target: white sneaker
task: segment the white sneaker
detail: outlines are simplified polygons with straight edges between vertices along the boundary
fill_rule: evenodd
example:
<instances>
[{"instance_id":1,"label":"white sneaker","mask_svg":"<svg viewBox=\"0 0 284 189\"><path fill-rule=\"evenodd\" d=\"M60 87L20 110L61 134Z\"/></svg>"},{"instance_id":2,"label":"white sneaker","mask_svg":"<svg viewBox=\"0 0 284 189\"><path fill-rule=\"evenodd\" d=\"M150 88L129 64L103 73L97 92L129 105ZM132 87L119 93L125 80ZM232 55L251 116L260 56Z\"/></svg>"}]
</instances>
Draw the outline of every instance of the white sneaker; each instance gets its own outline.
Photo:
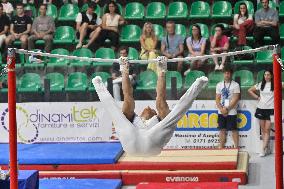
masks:
<instances>
[{"instance_id":1,"label":"white sneaker","mask_svg":"<svg viewBox=\"0 0 284 189\"><path fill-rule=\"evenodd\" d=\"M188 69L184 72L184 76L185 76L192 70L190 68Z\"/></svg>"},{"instance_id":2,"label":"white sneaker","mask_svg":"<svg viewBox=\"0 0 284 189\"><path fill-rule=\"evenodd\" d=\"M82 47L82 45L83 44L79 43L76 45L76 49L78 49Z\"/></svg>"},{"instance_id":3,"label":"white sneaker","mask_svg":"<svg viewBox=\"0 0 284 189\"><path fill-rule=\"evenodd\" d=\"M224 65L222 64L219 66L219 70L223 70L224 69Z\"/></svg>"},{"instance_id":4,"label":"white sneaker","mask_svg":"<svg viewBox=\"0 0 284 189\"><path fill-rule=\"evenodd\" d=\"M217 65L219 64L215 65L215 71L219 70L219 65Z\"/></svg>"},{"instance_id":5,"label":"white sneaker","mask_svg":"<svg viewBox=\"0 0 284 189\"><path fill-rule=\"evenodd\" d=\"M266 150L262 148L260 153L259 156L260 157L265 157L266 155Z\"/></svg>"}]
</instances>

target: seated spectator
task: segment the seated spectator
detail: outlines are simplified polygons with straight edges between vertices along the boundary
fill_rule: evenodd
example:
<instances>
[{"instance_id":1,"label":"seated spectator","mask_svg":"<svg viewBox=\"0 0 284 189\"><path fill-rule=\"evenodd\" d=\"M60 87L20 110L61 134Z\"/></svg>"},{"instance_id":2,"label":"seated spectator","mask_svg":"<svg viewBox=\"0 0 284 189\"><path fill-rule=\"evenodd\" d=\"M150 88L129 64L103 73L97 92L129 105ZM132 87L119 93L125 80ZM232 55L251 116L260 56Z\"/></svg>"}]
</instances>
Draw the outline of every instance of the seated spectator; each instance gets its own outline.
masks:
<instances>
[{"instance_id":1,"label":"seated spectator","mask_svg":"<svg viewBox=\"0 0 284 189\"><path fill-rule=\"evenodd\" d=\"M243 46L247 44L246 38L247 34L252 32L254 26L253 19L252 15L249 15L248 12L247 5L244 3L240 3L239 9L239 13L234 15L233 25L234 31L234 36L235 34L238 38L238 44L239 46Z\"/></svg>"},{"instance_id":2,"label":"seated spectator","mask_svg":"<svg viewBox=\"0 0 284 189\"><path fill-rule=\"evenodd\" d=\"M9 87L8 86L7 76L8 77L7 73L6 72L5 74L1 75L0 78L0 89L5 88Z\"/></svg>"},{"instance_id":3,"label":"seated spectator","mask_svg":"<svg viewBox=\"0 0 284 189\"><path fill-rule=\"evenodd\" d=\"M168 21L166 24L167 35L162 39L161 44L161 53L169 59L176 58L182 58L183 56L184 48L183 46L184 40L182 36L175 34L175 23L172 21ZM173 63L169 63L168 66L169 64L168 68L171 69L178 70L176 71L182 72L183 66L183 62L178 62L177 64L177 68L173 68Z\"/></svg>"},{"instance_id":4,"label":"seated spectator","mask_svg":"<svg viewBox=\"0 0 284 189\"><path fill-rule=\"evenodd\" d=\"M16 39L19 39L21 42L21 48L23 49L27 49L28 45L28 37L30 33L31 30L32 20L30 17L24 14L24 7L22 3L20 3L16 5L16 7L17 15L12 17L10 28L10 35L6 38L5 42L8 48Z\"/></svg>"},{"instance_id":5,"label":"seated spectator","mask_svg":"<svg viewBox=\"0 0 284 189\"><path fill-rule=\"evenodd\" d=\"M28 49L31 50L35 48L35 41L38 40L42 39L45 41L45 45L44 50L49 53L50 52L52 47L53 35L55 31L55 24L53 19L52 18L52 17L46 15L47 6L43 4L39 8L40 16L36 17L32 25L32 34L28 39Z\"/></svg>"},{"instance_id":6,"label":"seated spectator","mask_svg":"<svg viewBox=\"0 0 284 189\"><path fill-rule=\"evenodd\" d=\"M211 54L218 54L227 52L229 48L229 38L225 35L223 35L224 27L222 24L217 24L215 28L215 32L214 36L211 36L210 39L211 45L211 49L210 47ZM213 59L215 66L215 70L222 70L224 67L226 61L226 57L222 57L222 60L220 65L219 66L218 59L219 58L213 58Z\"/></svg>"},{"instance_id":7,"label":"seated spectator","mask_svg":"<svg viewBox=\"0 0 284 189\"><path fill-rule=\"evenodd\" d=\"M262 1L263 8L259 9L255 14L255 23L256 25L254 33L255 43L256 47L259 47L264 45L264 37L269 35L272 39L272 44L274 45L279 43L280 39L278 28L278 20L279 22L278 12L274 9L269 7L269 1L267 0L262 0L261 3Z\"/></svg>"},{"instance_id":8,"label":"seated spectator","mask_svg":"<svg viewBox=\"0 0 284 189\"><path fill-rule=\"evenodd\" d=\"M205 54L206 42L206 38L202 37L201 32L200 26L198 24L194 24L192 27L192 36L191 36L186 39L186 43L188 50L189 54L188 55L189 57L202 56ZM190 70L191 69L198 69L203 65L205 61L203 60L195 60L197 61L192 61L191 66L191 68L184 72L185 76Z\"/></svg>"},{"instance_id":9,"label":"seated spectator","mask_svg":"<svg viewBox=\"0 0 284 189\"><path fill-rule=\"evenodd\" d=\"M119 25L122 25L126 23L125 19L121 16L119 12L118 5L113 1L111 1L107 6L106 13L103 15L102 20L102 30L99 35L97 39L97 40L100 47L103 43L104 45L105 40L108 39L110 40L111 46L114 50L117 49L117 48L119 44L119 31L118 29Z\"/></svg>"},{"instance_id":10,"label":"seated spectator","mask_svg":"<svg viewBox=\"0 0 284 189\"><path fill-rule=\"evenodd\" d=\"M10 22L8 17L4 14L3 10L3 6L4 5L0 4L0 48L3 53L3 45L5 41L6 37L7 32L8 34L9 26Z\"/></svg>"},{"instance_id":11,"label":"seated spectator","mask_svg":"<svg viewBox=\"0 0 284 189\"><path fill-rule=\"evenodd\" d=\"M120 101L121 101L121 92L122 76L119 63L113 63L111 70L112 77L113 81L113 95L115 100ZM130 64L130 67L129 72L130 72L129 76L130 80L132 83L132 85L135 85L135 79L138 73L138 64ZM120 57L127 57L128 55L128 48L124 46L123 46L119 48Z\"/></svg>"},{"instance_id":12,"label":"seated spectator","mask_svg":"<svg viewBox=\"0 0 284 189\"><path fill-rule=\"evenodd\" d=\"M23 0L22 3L25 4L29 3L30 4L34 4L34 0ZM52 4L52 0L43 0L43 2L41 3L46 4Z\"/></svg>"},{"instance_id":13,"label":"seated spectator","mask_svg":"<svg viewBox=\"0 0 284 189\"><path fill-rule=\"evenodd\" d=\"M158 55L157 54L156 46L157 48L157 38L153 29L153 27L152 23L148 22L146 22L143 27L142 35L141 35L140 39L141 49L140 58L143 60L151 59L155 59ZM150 69L156 72L156 67L157 69L156 63L149 63L147 69Z\"/></svg>"},{"instance_id":14,"label":"seated spectator","mask_svg":"<svg viewBox=\"0 0 284 189\"><path fill-rule=\"evenodd\" d=\"M4 13L6 13L6 14L10 19L14 10L13 5L9 2L6 0L2 0L2 2Z\"/></svg>"},{"instance_id":15,"label":"seated spectator","mask_svg":"<svg viewBox=\"0 0 284 189\"><path fill-rule=\"evenodd\" d=\"M101 30L101 27L99 27L100 23L100 19L98 17L96 13L94 13L94 9L96 8L96 4L94 3L88 3L88 8L86 12L84 12L78 13L76 20L76 24L77 36L79 39L79 41L76 47L77 49L82 47L84 38L87 36L90 38L89 42L85 45L83 47L86 48L87 48L95 41L99 34Z\"/></svg>"}]
</instances>

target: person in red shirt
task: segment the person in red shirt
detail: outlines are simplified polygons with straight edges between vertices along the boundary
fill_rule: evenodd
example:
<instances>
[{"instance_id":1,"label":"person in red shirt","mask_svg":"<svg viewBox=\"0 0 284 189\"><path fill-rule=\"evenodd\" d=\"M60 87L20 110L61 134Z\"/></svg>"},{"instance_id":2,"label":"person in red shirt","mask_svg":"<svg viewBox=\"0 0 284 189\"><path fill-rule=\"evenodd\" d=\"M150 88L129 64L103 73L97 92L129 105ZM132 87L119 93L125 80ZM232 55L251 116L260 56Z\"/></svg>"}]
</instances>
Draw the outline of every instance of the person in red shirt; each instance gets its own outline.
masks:
<instances>
[{"instance_id":1,"label":"person in red shirt","mask_svg":"<svg viewBox=\"0 0 284 189\"><path fill-rule=\"evenodd\" d=\"M229 38L225 35L223 35L224 26L221 24L217 24L215 28L215 32L214 36L211 36L210 39L211 44L210 49L211 54L218 54L223 53L228 51L229 47ZM219 66L218 59L219 58L213 58L213 59L215 66L215 70L223 70L226 61L226 57L222 57L222 60L220 65Z\"/></svg>"}]
</instances>

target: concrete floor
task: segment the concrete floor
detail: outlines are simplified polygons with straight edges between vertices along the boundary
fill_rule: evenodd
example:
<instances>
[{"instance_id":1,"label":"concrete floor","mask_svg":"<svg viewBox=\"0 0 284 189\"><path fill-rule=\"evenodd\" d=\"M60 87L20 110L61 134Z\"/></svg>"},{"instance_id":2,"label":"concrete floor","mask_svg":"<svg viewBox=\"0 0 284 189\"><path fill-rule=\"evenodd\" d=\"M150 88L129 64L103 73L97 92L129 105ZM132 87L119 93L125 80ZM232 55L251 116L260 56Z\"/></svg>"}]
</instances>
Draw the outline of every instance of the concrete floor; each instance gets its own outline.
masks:
<instances>
[{"instance_id":1,"label":"concrete floor","mask_svg":"<svg viewBox=\"0 0 284 189\"><path fill-rule=\"evenodd\" d=\"M240 184L239 189L275 189L275 177L274 154L264 157L258 157L258 154L250 154L249 173L249 180L247 185L241 185ZM124 189L135 189L135 186L125 186L121 188Z\"/></svg>"}]
</instances>

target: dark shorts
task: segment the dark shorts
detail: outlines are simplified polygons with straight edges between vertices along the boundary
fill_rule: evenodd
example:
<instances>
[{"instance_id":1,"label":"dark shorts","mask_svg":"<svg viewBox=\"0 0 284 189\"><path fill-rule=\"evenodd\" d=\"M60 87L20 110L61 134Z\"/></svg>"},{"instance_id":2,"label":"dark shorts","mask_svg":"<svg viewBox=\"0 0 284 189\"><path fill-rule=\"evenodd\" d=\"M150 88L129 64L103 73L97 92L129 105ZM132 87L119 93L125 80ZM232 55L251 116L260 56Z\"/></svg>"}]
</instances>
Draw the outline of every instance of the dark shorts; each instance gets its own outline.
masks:
<instances>
[{"instance_id":1,"label":"dark shorts","mask_svg":"<svg viewBox=\"0 0 284 189\"><path fill-rule=\"evenodd\" d=\"M222 114L218 114L218 128L219 130L224 129L230 131L234 130L238 130L237 125L237 115L233 115L223 116Z\"/></svg>"},{"instance_id":2,"label":"dark shorts","mask_svg":"<svg viewBox=\"0 0 284 189\"><path fill-rule=\"evenodd\" d=\"M272 109L263 109L257 108L255 113L255 117L261 120L270 120L270 116L273 115L274 115L274 110Z\"/></svg>"},{"instance_id":3,"label":"dark shorts","mask_svg":"<svg viewBox=\"0 0 284 189\"><path fill-rule=\"evenodd\" d=\"M87 32L86 37L89 38L90 34L95 30L89 29L87 29ZM78 40L80 37L80 33L78 32L76 32L76 36Z\"/></svg>"}]
</instances>

